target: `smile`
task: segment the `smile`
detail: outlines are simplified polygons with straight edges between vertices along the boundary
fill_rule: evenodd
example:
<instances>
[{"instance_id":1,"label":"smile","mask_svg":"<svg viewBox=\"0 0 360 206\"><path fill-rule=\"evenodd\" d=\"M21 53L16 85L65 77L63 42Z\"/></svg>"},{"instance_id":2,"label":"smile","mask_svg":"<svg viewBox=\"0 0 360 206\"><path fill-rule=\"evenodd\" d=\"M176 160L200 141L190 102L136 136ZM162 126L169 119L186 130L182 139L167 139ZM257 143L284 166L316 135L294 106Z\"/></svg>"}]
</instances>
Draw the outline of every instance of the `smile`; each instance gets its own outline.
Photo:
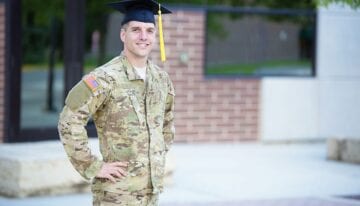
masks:
<instances>
[{"instance_id":1,"label":"smile","mask_svg":"<svg viewBox=\"0 0 360 206\"><path fill-rule=\"evenodd\" d=\"M145 48L149 46L151 44L145 43L137 43L136 45L141 48Z\"/></svg>"}]
</instances>

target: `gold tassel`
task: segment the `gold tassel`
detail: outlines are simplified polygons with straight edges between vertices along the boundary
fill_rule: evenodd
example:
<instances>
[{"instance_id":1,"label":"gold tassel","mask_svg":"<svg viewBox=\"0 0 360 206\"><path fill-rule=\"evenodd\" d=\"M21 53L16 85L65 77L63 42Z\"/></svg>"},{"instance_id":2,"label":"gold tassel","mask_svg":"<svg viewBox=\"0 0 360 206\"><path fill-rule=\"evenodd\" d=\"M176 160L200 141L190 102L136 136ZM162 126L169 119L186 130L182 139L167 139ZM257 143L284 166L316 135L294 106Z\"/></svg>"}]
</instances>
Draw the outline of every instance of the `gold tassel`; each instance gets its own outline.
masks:
<instances>
[{"instance_id":1,"label":"gold tassel","mask_svg":"<svg viewBox=\"0 0 360 206\"><path fill-rule=\"evenodd\" d=\"M161 7L161 6L159 3L158 17L159 33L160 52L161 57L161 61L164 62L166 59L165 49L164 42L163 32L162 25Z\"/></svg>"}]
</instances>

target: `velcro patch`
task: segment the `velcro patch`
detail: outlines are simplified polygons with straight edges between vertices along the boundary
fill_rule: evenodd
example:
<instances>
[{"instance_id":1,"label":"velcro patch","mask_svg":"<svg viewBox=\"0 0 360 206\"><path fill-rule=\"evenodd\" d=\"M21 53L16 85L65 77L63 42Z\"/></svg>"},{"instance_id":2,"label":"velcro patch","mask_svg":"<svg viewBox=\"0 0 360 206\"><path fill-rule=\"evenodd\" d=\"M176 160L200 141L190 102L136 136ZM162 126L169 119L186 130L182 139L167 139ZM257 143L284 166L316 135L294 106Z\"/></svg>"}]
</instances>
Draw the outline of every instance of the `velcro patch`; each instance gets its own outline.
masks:
<instances>
[{"instance_id":1,"label":"velcro patch","mask_svg":"<svg viewBox=\"0 0 360 206\"><path fill-rule=\"evenodd\" d=\"M96 90L99 86L98 82L97 82L95 77L92 75L88 75L84 77L83 80L89 89L93 92L97 91Z\"/></svg>"}]
</instances>

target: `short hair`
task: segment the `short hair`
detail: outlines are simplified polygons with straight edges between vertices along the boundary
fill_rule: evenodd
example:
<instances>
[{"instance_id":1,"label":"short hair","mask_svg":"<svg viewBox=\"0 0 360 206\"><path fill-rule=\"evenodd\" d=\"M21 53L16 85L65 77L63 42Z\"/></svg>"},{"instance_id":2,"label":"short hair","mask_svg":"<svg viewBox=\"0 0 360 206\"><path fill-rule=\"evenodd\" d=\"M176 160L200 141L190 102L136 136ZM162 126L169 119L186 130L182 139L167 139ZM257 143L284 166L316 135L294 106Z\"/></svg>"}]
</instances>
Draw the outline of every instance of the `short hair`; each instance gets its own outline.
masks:
<instances>
[{"instance_id":1,"label":"short hair","mask_svg":"<svg viewBox=\"0 0 360 206\"><path fill-rule=\"evenodd\" d=\"M126 30L128 28L129 24L129 22L126 23L121 26L121 30Z\"/></svg>"}]
</instances>

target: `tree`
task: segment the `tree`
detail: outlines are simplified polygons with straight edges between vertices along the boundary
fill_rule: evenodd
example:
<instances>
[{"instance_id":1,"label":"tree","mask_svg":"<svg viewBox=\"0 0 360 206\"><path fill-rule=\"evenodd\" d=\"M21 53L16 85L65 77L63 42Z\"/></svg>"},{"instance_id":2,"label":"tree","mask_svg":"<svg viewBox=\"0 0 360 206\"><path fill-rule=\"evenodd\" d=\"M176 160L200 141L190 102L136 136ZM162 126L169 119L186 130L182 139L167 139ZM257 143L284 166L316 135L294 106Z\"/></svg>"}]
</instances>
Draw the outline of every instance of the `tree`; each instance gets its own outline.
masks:
<instances>
[{"instance_id":1,"label":"tree","mask_svg":"<svg viewBox=\"0 0 360 206\"><path fill-rule=\"evenodd\" d=\"M50 39L50 25L53 18L57 19L58 27L59 27L57 37L58 41L56 45L58 49L58 55L62 60L63 41L64 7L64 0L52 0L46 3L42 0L22 0L22 16L23 38L22 42L24 54L24 63L35 63L44 62L46 58L46 52L48 48ZM93 31L98 30L103 38L100 39L100 50L99 63L104 59L104 39L106 31L107 21L108 14L110 13L110 9L103 2L96 0L86 0L85 37L85 48L89 50L91 43L91 36Z\"/></svg>"},{"instance_id":2,"label":"tree","mask_svg":"<svg viewBox=\"0 0 360 206\"><path fill-rule=\"evenodd\" d=\"M57 46L61 52L63 43L62 41L64 16L64 0L52 0L46 3L42 0L23 0L23 9L22 16L24 32L23 44L25 60L39 60L39 57L43 56L49 41L48 33L51 18L57 18L60 25L58 41L59 39ZM223 5L227 6L248 7L286 8L289 9L315 9L318 5L325 6L329 5L331 3L340 3L349 5L353 8L360 8L360 0L304 0L300 1L288 0L225 0L221 1L217 0L193 0L189 1L177 0L158 0L162 3L178 5L186 3L190 5L210 6ZM96 30L100 31L100 55L97 63L102 63L104 59L105 38L108 15L113 11L107 7L104 1L92 0L86 0L86 14L85 49L90 49L92 32ZM210 19L209 20L213 28L214 32L222 32L218 25ZM41 54L34 58L30 58L37 50Z\"/></svg>"},{"instance_id":3,"label":"tree","mask_svg":"<svg viewBox=\"0 0 360 206\"><path fill-rule=\"evenodd\" d=\"M43 62L47 59L46 52L49 48L50 42L50 25L52 19L56 19L61 20L58 26L61 26L63 21L62 20L64 17L64 4L63 0L52 0L45 4L42 0L22 0L22 23L23 33L22 44L24 56L24 63L36 63ZM62 49L62 33L58 32L57 37L58 41L56 46L58 47L60 52Z\"/></svg>"},{"instance_id":4,"label":"tree","mask_svg":"<svg viewBox=\"0 0 360 206\"><path fill-rule=\"evenodd\" d=\"M226 0L222 1L216 0L193 0L186 2L187 4L200 5L217 5L222 4L220 5L239 6L266 6L272 8L295 8L299 9L308 8L315 8L318 6L327 6L332 3L338 3L348 5L353 8L360 8L360 0L306 0L302 1L282 0ZM166 0L166 3L171 3L182 4L185 2L182 0Z\"/></svg>"},{"instance_id":5,"label":"tree","mask_svg":"<svg viewBox=\"0 0 360 206\"><path fill-rule=\"evenodd\" d=\"M209 6L210 5L214 6L215 5L219 5L236 6L241 7L246 6L251 7L258 6L262 6L270 8L286 8L307 9L314 9L316 5L314 1L315 0L292 1L294 0L225 0L221 1L217 0L193 0L185 3L195 5ZM184 4L184 1L178 0L166 0L167 5L171 3L175 4Z\"/></svg>"},{"instance_id":6,"label":"tree","mask_svg":"<svg viewBox=\"0 0 360 206\"><path fill-rule=\"evenodd\" d=\"M356 9L360 7L360 0L316 0L317 5L322 6L328 6L330 4L334 3L346 5L349 5L351 8Z\"/></svg>"},{"instance_id":7,"label":"tree","mask_svg":"<svg viewBox=\"0 0 360 206\"><path fill-rule=\"evenodd\" d=\"M86 35L86 42L85 47L88 51L91 47L92 35L94 31L98 31L100 35L99 50L99 52L98 57L96 61L96 64L100 65L101 64L105 61L105 38L107 30L107 22L109 15L110 14L112 10L108 7L106 5L103 1L95 0L86 0Z\"/></svg>"}]
</instances>

